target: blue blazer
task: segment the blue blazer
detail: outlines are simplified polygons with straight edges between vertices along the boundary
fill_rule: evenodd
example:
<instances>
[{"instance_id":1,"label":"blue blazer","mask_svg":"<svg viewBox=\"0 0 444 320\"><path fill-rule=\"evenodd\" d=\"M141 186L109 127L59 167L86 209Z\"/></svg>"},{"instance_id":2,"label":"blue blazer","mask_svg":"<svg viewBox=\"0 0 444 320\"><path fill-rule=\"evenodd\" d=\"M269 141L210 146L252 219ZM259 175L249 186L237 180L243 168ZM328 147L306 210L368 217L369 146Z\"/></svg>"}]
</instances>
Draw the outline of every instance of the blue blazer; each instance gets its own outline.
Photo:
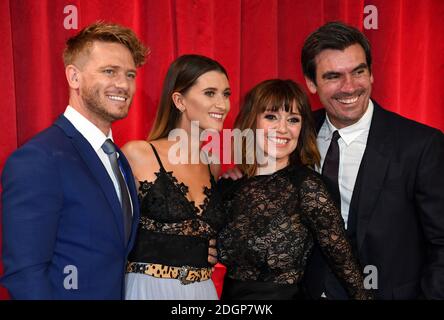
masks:
<instances>
[{"instance_id":1,"label":"blue blazer","mask_svg":"<svg viewBox=\"0 0 444 320\"><path fill-rule=\"evenodd\" d=\"M5 272L0 283L7 288L14 299L123 299L124 273L127 256L133 245L139 216L139 208L134 178L127 160L119 150L121 166L128 184L133 206L133 229L129 242L124 244L124 231L122 210L111 179L96 153L88 142L65 117L61 116L53 125L40 133L12 154L5 165L2 178L3 190L3 260Z\"/></svg>"}]
</instances>

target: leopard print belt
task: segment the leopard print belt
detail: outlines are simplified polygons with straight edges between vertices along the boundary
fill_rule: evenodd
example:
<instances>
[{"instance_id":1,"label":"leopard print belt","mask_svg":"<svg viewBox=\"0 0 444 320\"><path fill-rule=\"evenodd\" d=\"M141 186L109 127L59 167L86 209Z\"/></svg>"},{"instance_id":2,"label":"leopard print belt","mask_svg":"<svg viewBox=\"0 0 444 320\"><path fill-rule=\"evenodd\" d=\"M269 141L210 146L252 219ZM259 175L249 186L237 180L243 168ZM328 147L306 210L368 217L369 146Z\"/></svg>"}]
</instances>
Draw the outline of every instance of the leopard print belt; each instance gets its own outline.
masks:
<instances>
[{"instance_id":1,"label":"leopard print belt","mask_svg":"<svg viewBox=\"0 0 444 320\"><path fill-rule=\"evenodd\" d=\"M168 266L160 264L130 262L127 264L126 273L140 273L151 276L159 278L166 278L177 279L184 285L196 282L204 281L210 279L212 274L212 268L196 268L188 266L176 267Z\"/></svg>"}]
</instances>

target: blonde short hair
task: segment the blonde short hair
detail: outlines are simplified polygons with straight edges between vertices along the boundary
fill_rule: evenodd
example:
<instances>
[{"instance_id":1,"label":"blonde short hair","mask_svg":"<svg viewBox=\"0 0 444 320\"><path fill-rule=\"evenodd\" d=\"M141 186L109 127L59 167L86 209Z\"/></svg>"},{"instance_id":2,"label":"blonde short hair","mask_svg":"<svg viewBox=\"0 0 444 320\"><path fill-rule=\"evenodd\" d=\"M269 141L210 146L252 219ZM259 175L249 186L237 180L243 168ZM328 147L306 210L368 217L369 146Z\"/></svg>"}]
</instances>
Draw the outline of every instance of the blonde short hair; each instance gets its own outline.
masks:
<instances>
[{"instance_id":1,"label":"blonde short hair","mask_svg":"<svg viewBox=\"0 0 444 320\"><path fill-rule=\"evenodd\" d=\"M149 53L149 49L145 47L132 30L117 24L99 21L86 27L77 34L67 40L65 49L63 54L63 58L65 66L71 64L82 54L89 54L89 51L94 41L99 41L116 43L120 43L129 49L133 58L136 67L142 66L145 62L145 58Z\"/></svg>"}]
</instances>

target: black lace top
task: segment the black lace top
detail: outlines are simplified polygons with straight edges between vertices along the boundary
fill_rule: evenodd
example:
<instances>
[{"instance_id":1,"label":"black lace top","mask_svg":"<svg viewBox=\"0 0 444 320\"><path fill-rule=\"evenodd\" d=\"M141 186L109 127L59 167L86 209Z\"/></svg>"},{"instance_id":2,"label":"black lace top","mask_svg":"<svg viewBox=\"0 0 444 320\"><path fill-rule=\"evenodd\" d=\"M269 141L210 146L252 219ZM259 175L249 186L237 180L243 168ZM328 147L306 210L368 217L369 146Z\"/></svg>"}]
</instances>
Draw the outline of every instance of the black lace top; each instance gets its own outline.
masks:
<instances>
[{"instance_id":1,"label":"black lace top","mask_svg":"<svg viewBox=\"0 0 444 320\"><path fill-rule=\"evenodd\" d=\"M140 207L140 218L135 245L129 257L129 262L159 263L171 266L181 266L185 265L197 267L208 267L208 240L214 238L225 222L225 214L222 208L221 196L217 191L216 183L210 171L211 187L204 187L205 199L203 203L196 207L195 202L187 199L188 187L183 183L179 183L172 173L165 170L155 148L151 145L160 167L159 172L156 173L156 180L152 182L140 181L139 193Z\"/></svg>"},{"instance_id":2,"label":"black lace top","mask_svg":"<svg viewBox=\"0 0 444 320\"><path fill-rule=\"evenodd\" d=\"M238 280L250 282L271 282L279 285L286 284L297 284L303 276L307 258L313 246L314 241L318 241L334 271L343 282L351 297L364 298L370 294L363 289L363 278L349 243L346 239L344 224L339 212L319 175L310 169L299 166L289 166L270 175L263 175L237 180L223 179L219 181L224 203L229 214L229 221L218 237L219 260L227 267L228 280Z\"/></svg>"}]
</instances>

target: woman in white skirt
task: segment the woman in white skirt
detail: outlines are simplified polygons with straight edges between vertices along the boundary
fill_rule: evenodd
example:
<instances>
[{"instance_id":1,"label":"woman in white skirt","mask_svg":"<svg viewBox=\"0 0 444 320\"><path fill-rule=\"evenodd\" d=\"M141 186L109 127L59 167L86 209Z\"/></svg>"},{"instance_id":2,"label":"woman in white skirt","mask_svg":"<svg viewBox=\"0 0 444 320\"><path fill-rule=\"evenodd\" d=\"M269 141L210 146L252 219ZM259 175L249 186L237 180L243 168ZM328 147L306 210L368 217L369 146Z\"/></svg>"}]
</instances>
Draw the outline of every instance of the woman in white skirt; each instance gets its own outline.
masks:
<instances>
[{"instance_id":1,"label":"woman in white skirt","mask_svg":"<svg viewBox=\"0 0 444 320\"><path fill-rule=\"evenodd\" d=\"M207 260L208 256L209 239L214 239L217 233L224 225L226 220L220 196L217 191L215 178L218 174L218 165L208 164L208 154L205 158L199 137L202 130L221 131L223 127L223 122L230 108L230 89L227 74L223 66L216 61L200 55L184 55L175 60L170 67L165 78L160 102L153 128L147 141L131 141L122 148L130 163L138 185L141 215L137 232L136 243L129 257L126 279L126 299L183 299L212 300L218 299L217 292L211 278L212 270ZM170 134L174 134L173 139L168 139Z\"/></svg>"}]
</instances>

